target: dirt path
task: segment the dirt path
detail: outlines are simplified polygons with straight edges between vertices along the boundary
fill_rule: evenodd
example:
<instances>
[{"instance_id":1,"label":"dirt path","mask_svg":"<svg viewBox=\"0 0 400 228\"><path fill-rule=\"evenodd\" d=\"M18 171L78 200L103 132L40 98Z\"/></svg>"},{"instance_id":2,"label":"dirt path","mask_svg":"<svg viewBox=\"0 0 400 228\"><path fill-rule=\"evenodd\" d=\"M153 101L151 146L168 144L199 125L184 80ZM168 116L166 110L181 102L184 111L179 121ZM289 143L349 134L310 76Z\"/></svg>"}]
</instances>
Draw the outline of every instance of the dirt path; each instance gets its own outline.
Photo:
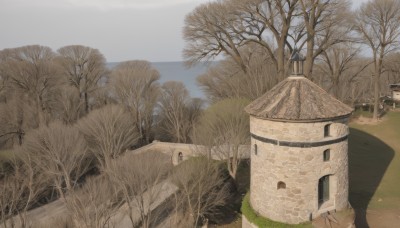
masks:
<instances>
[{"instance_id":1,"label":"dirt path","mask_svg":"<svg viewBox=\"0 0 400 228\"><path fill-rule=\"evenodd\" d=\"M27 212L27 220L30 225L35 225L41 227L42 224L52 224L54 221L54 219L58 219L60 216L64 216L68 214L68 211L65 204L62 200L57 200L53 202ZM163 182L154 187L160 189L160 193L150 206L152 211L160 205L168 198L172 196L178 189L175 185L167 181ZM119 228L132 228L131 222L127 213L127 206L125 203L119 210L116 215L111 218L111 224L114 224L114 227ZM140 216L139 211L135 211L133 215L134 221L140 222ZM16 227L20 227L20 221L17 216L13 219L16 223ZM144 200L145 202L149 200L149 193L145 191L144 196ZM0 224L0 228L4 225Z\"/></svg>"}]
</instances>

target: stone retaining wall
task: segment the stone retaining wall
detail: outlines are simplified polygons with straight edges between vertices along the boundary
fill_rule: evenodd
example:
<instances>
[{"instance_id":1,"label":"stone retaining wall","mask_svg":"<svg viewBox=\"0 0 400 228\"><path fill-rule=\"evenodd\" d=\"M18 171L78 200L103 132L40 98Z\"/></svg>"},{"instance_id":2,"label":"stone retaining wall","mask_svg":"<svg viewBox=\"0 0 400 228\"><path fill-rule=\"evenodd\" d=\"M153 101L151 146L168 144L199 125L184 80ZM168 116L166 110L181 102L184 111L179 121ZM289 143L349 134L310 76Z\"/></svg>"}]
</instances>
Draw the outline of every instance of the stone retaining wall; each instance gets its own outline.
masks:
<instances>
[{"instance_id":1,"label":"stone retaining wall","mask_svg":"<svg viewBox=\"0 0 400 228\"><path fill-rule=\"evenodd\" d=\"M202 156L202 155L207 156L209 150L205 147L200 145L177 143L173 143L154 141L152 143L143 147L133 150L127 152L137 154L146 152L152 150L158 151L171 156L171 160L174 165L178 165L180 161L179 154L182 153L182 160L186 160L191 157ZM241 158L244 159L249 158L250 150L250 145L243 145L239 147L239 153ZM214 160L222 160L227 159L223 155L219 153L214 150L211 150L211 155Z\"/></svg>"}]
</instances>

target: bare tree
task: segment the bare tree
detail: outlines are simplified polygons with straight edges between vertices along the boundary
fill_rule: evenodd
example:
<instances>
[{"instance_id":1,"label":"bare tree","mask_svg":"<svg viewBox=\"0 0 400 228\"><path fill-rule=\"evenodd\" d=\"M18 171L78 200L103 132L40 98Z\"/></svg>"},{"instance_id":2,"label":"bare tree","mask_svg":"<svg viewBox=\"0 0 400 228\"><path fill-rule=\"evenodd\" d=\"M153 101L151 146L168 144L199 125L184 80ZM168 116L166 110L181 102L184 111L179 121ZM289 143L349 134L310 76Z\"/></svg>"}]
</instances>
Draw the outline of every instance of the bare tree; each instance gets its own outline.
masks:
<instances>
[{"instance_id":1,"label":"bare tree","mask_svg":"<svg viewBox=\"0 0 400 228\"><path fill-rule=\"evenodd\" d=\"M253 100L262 95L279 82L275 66L273 66L273 62L265 50L256 45L248 45L240 50L245 57L246 55L248 69L247 73L243 72L241 68L229 57L208 69L206 73L198 77L197 81L211 102L216 102L228 98L246 98L250 100Z\"/></svg>"},{"instance_id":2,"label":"bare tree","mask_svg":"<svg viewBox=\"0 0 400 228\"><path fill-rule=\"evenodd\" d=\"M11 85L8 70L8 65L7 61L10 57L12 55L10 54L14 52L14 49L5 49L0 51L0 102L2 102L7 103L8 99L12 96L13 92L12 94L13 89Z\"/></svg>"},{"instance_id":3,"label":"bare tree","mask_svg":"<svg viewBox=\"0 0 400 228\"><path fill-rule=\"evenodd\" d=\"M73 45L67 46L58 49L59 56L60 54L59 62L62 67L63 74L65 75L70 85L76 88L77 93L82 101L85 113L87 114L90 109L89 99L89 95L95 91L98 87L99 80L107 75L106 61L103 55L99 51L99 50L84 46L78 45Z\"/></svg>"},{"instance_id":4,"label":"bare tree","mask_svg":"<svg viewBox=\"0 0 400 228\"><path fill-rule=\"evenodd\" d=\"M168 81L163 84L159 103L160 113L159 115L161 120L160 124L162 133L163 134L170 138L170 141L180 143L186 143L190 142L190 133L192 129L193 125L200 113L202 104L201 100L192 100L189 96L189 94L185 87L183 83L175 81Z\"/></svg>"},{"instance_id":5,"label":"bare tree","mask_svg":"<svg viewBox=\"0 0 400 228\"><path fill-rule=\"evenodd\" d=\"M320 61L317 65L317 71L324 78L322 83L319 83L334 95L334 96L342 101L346 100L350 94L349 86L350 88L352 83L357 82L367 68L371 63L370 61L363 61L360 57L359 53L361 49L356 47L353 43L341 43L333 46L328 50L323 52L320 57Z\"/></svg>"},{"instance_id":6,"label":"bare tree","mask_svg":"<svg viewBox=\"0 0 400 228\"><path fill-rule=\"evenodd\" d=\"M34 114L35 107L32 107L29 103L29 98L20 93L14 93L12 97L8 98L7 103L0 103L0 148L11 148L16 145L22 145L24 136L27 131L33 128L37 127L36 122L37 118Z\"/></svg>"},{"instance_id":7,"label":"bare tree","mask_svg":"<svg viewBox=\"0 0 400 228\"><path fill-rule=\"evenodd\" d=\"M289 68L288 54L292 52L295 45L300 49L306 48L305 76L311 76L312 70L315 59L332 45L345 41L349 41L349 32L352 26L347 23L350 19L349 0L237 0L225 0L200 5L186 17L184 29L184 38L187 44L184 50L185 59L191 64L204 60L209 60L221 54L230 58L246 75L251 67L246 63L250 62L241 51L242 48L251 44L261 47L268 56L278 75L279 80L283 80Z\"/></svg>"},{"instance_id":8,"label":"bare tree","mask_svg":"<svg viewBox=\"0 0 400 228\"><path fill-rule=\"evenodd\" d=\"M53 182L55 187L62 198L65 198L64 192L72 190L77 184L78 180L86 174L92 164L92 158L88 155L86 142L79 131L76 127L68 126L58 122L54 122L47 127L42 127L33 131L29 132L23 145L24 153L29 155L32 159L33 165L37 167L41 170L40 172L48 176Z\"/></svg>"},{"instance_id":9,"label":"bare tree","mask_svg":"<svg viewBox=\"0 0 400 228\"><path fill-rule=\"evenodd\" d=\"M218 208L227 204L227 202L230 196L230 188L229 175L225 173L223 168L217 163L204 157L197 157L181 163L174 171L172 177L172 182L177 185L180 191L175 196L175 203L176 207L174 215L182 218L176 220L177 226L184 227L198 227L199 224L204 223L210 218L218 214Z\"/></svg>"},{"instance_id":10,"label":"bare tree","mask_svg":"<svg viewBox=\"0 0 400 228\"><path fill-rule=\"evenodd\" d=\"M151 130L153 126L153 115L159 92L159 86L157 82L159 80L160 76L158 71L152 67L150 63L146 61L127 61L120 64L114 68L111 74L110 85L118 101L130 112L136 128L140 135L141 139L147 144L150 142L151 134Z\"/></svg>"},{"instance_id":11,"label":"bare tree","mask_svg":"<svg viewBox=\"0 0 400 228\"><path fill-rule=\"evenodd\" d=\"M391 54L387 56L387 60L384 62L384 66L383 66L386 72L386 82L384 85L386 88L388 84L393 84L400 83L400 60L399 62L400 57L400 53L398 52L395 53L391 53Z\"/></svg>"},{"instance_id":12,"label":"bare tree","mask_svg":"<svg viewBox=\"0 0 400 228\"><path fill-rule=\"evenodd\" d=\"M27 211L33 207L38 205L40 200L44 198L48 194L50 181L33 162L31 154L25 154L18 149L14 152L16 156L12 157L9 162L11 172L2 179L0 185L1 192L0 197L0 223L5 227L28 227L29 223L28 219L26 215Z\"/></svg>"},{"instance_id":13,"label":"bare tree","mask_svg":"<svg viewBox=\"0 0 400 228\"><path fill-rule=\"evenodd\" d=\"M88 144L90 150L96 157L100 165L103 170L109 167L111 160L116 158L124 151L132 146L137 142L139 135L135 128L131 128L133 124L131 116L121 107L116 105L108 105L100 109L94 110L88 115L77 122L77 126L83 134Z\"/></svg>"},{"instance_id":14,"label":"bare tree","mask_svg":"<svg viewBox=\"0 0 400 228\"><path fill-rule=\"evenodd\" d=\"M146 228L154 226L154 222L161 216L152 210L154 210L154 205L164 193L162 186L165 182L165 179L172 167L170 160L170 157L159 152L151 152L135 155L126 155L114 163L107 171L108 175L110 175L112 182L122 193L123 200L126 204L128 208L128 215L131 221L133 227L137 227L141 224L140 226ZM140 220L135 219L135 215L139 215Z\"/></svg>"},{"instance_id":15,"label":"bare tree","mask_svg":"<svg viewBox=\"0 0 400 228\"><path fill-rule=\"evenodd\" d=\"M15 227L17 222L14 216L18 213L24 213L20 210L24 208L24 203L22 199L24 194L26 191L26 183L21 178L18 171L12 175L7 175L4 179L3 177L1 182L0 187L2 194L0 194L0 221L3 227L7 228L8 227ZM20 217L24 217L23 215Z\"/></svg>"},{"instance_id":16,"label":"bare tree","mask_svg":"<svg viewBox=\"0 0 400 228\"><path fill-rule=\"evenodd\" d=\"M122 204L117 187L113 183L107 176L99 176L101 177L88 178L82 188L75 189L68 194L66 200L66 206L73 220L75 227L97 228L110 227L114 227L111 221L111 217L115 215Z\"/></svg>"},{"instance_id":17,"label":"bare tree","mask_svg":"<svg viewBox=\"0 0 400 228\"><path fill-rule=\"evenodd\" d=\"M4 102L4 104L7 100L7 96L8 80L7 75L3 72L3 68L1 60L0 61L0 102ZM1 55L1 51L0 53Z\"/></svg>"},{"instance_id":18,"label":"bare tree","mask_svg":"<svg viewBox=\"0 0 400 228\"><path fill-rule=\"evenodd\" d=\"M295 38L295 42L298 43L298 48L301 49L306 45L306 60L304 66L304 73L307 77L312 78L312 71L315 59L325 51L329 50L331 46L343 42L347 42L352 40L352 37L350 36L352 27L348 21L351 21L350 2L347 0L299 0L299 4L301 9L301 18L299 21L298 30Z\"/></svg>"},{"instance_id":19,"label":"bare tree","mask_svg":"<svg viewBox=\"0 0 400 228\"><path fill-rule=\"evenodd\" d=\"M284 79L286 75L286 59L287 49L292 53L293 48L288 39L294 31L290 30L293 26L295 18L299 13L298 4L298 0L247 0L243 1L237 0L232 1L233 6L238 9L235 13L237 16L235 27L235 31L242 37L249 41L249 42L258 44L265 48L271 59L276 67L277 73L280 80ZM271 36L273 40L269 41L267 36Z\"/></svg>"},{"instance_id":20,"label":"bare tree","mask_svg":"<svg viewBox=\"0 0 400 228\"><path fill-rule=\"evenodd\" d=\"M378 113L380 90L380 78L383 71L383 63L386 55L399 47L400 29L400 2L396 0L371 0L361 5L358 11L355 26L361 37L361 41L371 49L373 55L374 69L374 109L373 118L378 119Z\"/></svg>"},{"instance_id":21,"label":"bare tree","mask_svg":"<svg viewBox=\"0 0 400 228\"><path fill-rule=\"evenodd\" d=\"M34 45L32 46L26 46L9 50L8 49L9 54L3 69L3 73L6 74L12 87L29 97L33 102L34 112L37 119L36 124L39 126L47 123L49 119L49 115L52 104L55 102L53 96L57 89L57 85L59 84L59 79L56 68L53 63L54 54L49 47Z\"/></svg>"},{"instance_id":22,"label":"bare tree","mask_svg":"<svg viewBox=\"0 0 400 228\"><path fill-rule=\"evenodd\" d=\"M230 22L234 20L232 9L225 3L228 1L216 1L203 4L194 9L194 11L187 15L185 19L185 24L183 32L185 40L187 44L184 50L184 56L188 63L191 65L203 60L210 60L219 55L224 54L231 57L236 64L245 72L247 71L247 67L238 49L238 48L244 44L244 40L236 34L233 27Z\"/></svg>"},{"instance_id":23,"label":"bare tree","mask_svg":"<svg viewBox=\"0 0 400 228\"><path fill-rule=\"evenodd\" d=\"M73 87L69 86L63 86L60 90L60 101L58 104L60 112L60 119L66 124L72 124L76 122L79 118L79 117L84 115L83 114L84 110L82 108L82 102L80 102L80 98Z\"/></svg>"},{"instance_id":24,"label":"bare tree","mask_svg":"<svg viewBox=\"0 0 400 228\"><path fill-rule=\"evenodd\" d=\"M204 59L208 60L222 53L230 57L236 62L243 72L247 73L248 67L245 63L245 59L241 54L239 50L240 47L249 43L255 43L264 47L276 67L279 76L282 80L285 75L285 53L286 47L292 48L288 41L292 21L295 16L296 7L298 0L282 0L276 1L254 0L239 1L239 0L206 3L199 6L185 18L184 38L187 43L184 53L185 58L190 64ZM268 41L267 33L271 34L273 38L273 42Z\"/></svg>"},{"instance_id":25,"label":"bare tree","mask_svg":"<svg viewBox=\"0 0 400 228\"><path fill-rule=\"evenodd\" d=\"M92 109L96 109L101 108L109 104L117 104L115 97L112 96L112 91L111 93L110 88L108 82L106 83L108 84L103 85L96 90L93 94L92 97L94 98L94 102L92 104Z\"/></svg>"},{"instance_id":26,"label":"bare tree","mask_svg":"<svg viewBox=\"0 0 400 228\"><path fill-rule=\"evenodd\" d=\"M239 145L249 144L250 137L249 132L249 116L244 112L244 108L249 102L244 99L228 99L216 103L206 110L200 119L197 126L195 127L193 140L195 144L203 145L210 148L212 152L222 160L226 161L228 172L235 180L238 167L242 158L241 152L239 149Z\"/></svg>"}]
</instances>

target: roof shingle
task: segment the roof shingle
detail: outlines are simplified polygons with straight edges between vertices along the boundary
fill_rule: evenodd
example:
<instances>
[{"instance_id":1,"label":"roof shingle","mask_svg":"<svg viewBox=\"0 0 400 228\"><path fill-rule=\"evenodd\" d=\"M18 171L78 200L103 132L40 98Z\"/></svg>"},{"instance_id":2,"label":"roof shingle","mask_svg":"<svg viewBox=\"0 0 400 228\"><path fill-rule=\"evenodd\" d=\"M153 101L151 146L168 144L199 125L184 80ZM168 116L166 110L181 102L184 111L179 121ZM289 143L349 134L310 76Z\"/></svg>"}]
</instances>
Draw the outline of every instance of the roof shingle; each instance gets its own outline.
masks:
<instances>
[{"instance_id":1,"label":"roof shingle","mask_svg":"<svg viewBox=\"0 0 400 228\"><path fill-rule=\"evenodd\" d=\"M291 76L278 84L265 94L255 100L245 108L245 111L251 115L259 118L266 119L300 122L312 122L338 118L350 115L354 110L329 94L324 90L303 76Z\"/></svg>"}]
</instances>

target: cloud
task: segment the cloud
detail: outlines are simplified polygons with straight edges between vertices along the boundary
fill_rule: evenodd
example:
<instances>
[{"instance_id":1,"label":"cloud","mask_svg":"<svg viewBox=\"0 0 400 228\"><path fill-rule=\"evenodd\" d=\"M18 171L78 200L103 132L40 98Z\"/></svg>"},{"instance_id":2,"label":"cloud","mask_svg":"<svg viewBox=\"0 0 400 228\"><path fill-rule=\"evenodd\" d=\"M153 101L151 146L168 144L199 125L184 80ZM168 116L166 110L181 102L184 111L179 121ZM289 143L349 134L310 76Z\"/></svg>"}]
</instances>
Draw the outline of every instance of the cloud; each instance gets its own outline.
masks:
<instances>
[{"instance_id":1,"label":"cloud","mask_svg":"<svg viewBox=\"0 0 400 228\"><path fill-rule=\"evenodd\" d=\"M205 1L199 0L33 0L0 0L0 3L4 3L5 6L12 6L10 5L19 6L24 6L47 7L63 7L86 8L90 8L106 10L111 9L126 9L124 8L133 9L144 9L159 8L183 4L187 4L200 3Z\"/></svg>"},{"instance_id":2,"label":"cloud","mask_svg":"<svg viewBox=\"0 0 400 228\"><path fill-rule=\"evenodd\" d=\"M100 8L108 9L117 8L155 8L180 4L195 2L200 2L200 0L65 0L67 1L71 4L75 6L93 7Z\"/></svg>"}]
</instances>

